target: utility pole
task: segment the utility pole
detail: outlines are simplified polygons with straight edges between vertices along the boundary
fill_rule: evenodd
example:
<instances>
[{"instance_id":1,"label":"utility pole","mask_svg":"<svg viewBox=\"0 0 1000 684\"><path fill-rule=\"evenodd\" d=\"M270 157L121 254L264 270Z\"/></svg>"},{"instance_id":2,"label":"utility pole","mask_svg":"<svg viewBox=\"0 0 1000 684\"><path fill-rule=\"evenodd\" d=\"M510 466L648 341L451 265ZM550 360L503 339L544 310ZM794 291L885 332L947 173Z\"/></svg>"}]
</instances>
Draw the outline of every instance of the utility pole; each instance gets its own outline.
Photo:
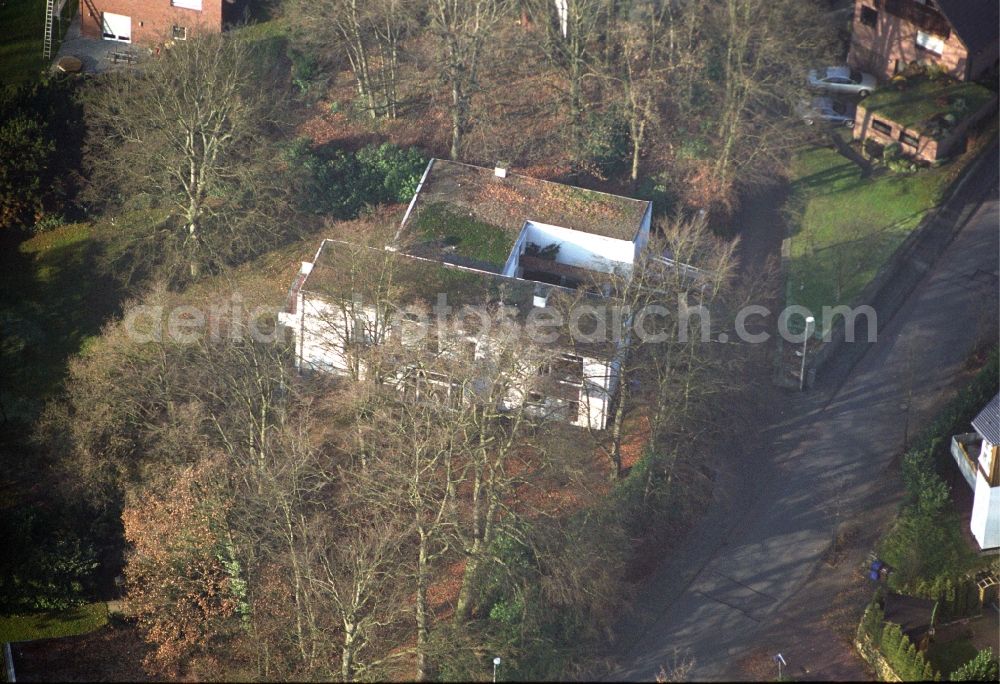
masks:
<instances>
[{"instance_id":1,"label":"utility pole","mask_svg":"<svg viewBox=\"0 0 1000 684\"><path fill-rule=\"evenodd\" d=\"M501 662L501 657L494 657L493 661L493 677L492 682L495 684L497 680L497 670Z\"/></svg>"},{"instance_id":2,"label":"utility pole","mask_svg":"<svg viewBox=\"0 0 1000 684\"><path fill-rule=\"evenodd\" d=\"M804 334L800 375L800 392L804 389L806 358L808 343L815 326L815 318L812 316L808 316L805 320L806 326Z\"/></svg>"}]
</instances>

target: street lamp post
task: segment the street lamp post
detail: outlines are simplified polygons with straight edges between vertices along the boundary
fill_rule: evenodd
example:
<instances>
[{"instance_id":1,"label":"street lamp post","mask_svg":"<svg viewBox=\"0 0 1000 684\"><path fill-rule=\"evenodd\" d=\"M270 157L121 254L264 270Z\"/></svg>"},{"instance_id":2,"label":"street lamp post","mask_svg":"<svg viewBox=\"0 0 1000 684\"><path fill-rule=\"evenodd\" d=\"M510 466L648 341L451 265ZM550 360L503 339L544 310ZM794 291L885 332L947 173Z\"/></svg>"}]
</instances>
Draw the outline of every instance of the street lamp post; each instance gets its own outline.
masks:
<instances>
[{"instance_id":1,"label":"street lamp post","mask_svg":"<svg viewBox=\"0 0 1000 684\"><path fill-rule=\"evenodd\" d=\"M497 670L501 662L501 657L494 657L493 662L493 680L494 684L496 683L497 679Z\"/></svg>"},{"instance_id":2,"label":"street lamp post","mask_svg":"<svg viewBox=\"0 0 1000 684\"><path fill-rule=\"evenodd\" d=\"M804 334L800 375L800 391L803 391L804 385L807 347L809 339L814 329L815 319L813 316L808 316L805 320L806 326Z\"/></svg>"}]
</instances>

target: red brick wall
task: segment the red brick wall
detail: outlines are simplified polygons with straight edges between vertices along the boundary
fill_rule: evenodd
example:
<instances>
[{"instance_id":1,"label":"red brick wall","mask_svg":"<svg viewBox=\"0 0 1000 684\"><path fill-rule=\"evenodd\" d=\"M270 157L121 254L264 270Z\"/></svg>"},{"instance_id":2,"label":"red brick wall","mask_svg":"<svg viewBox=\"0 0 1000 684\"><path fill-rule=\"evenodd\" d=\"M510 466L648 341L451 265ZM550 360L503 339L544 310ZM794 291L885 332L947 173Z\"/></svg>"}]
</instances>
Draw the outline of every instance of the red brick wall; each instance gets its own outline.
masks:
<instances>
[{"instance_id":1,"label":"red brick wall","mask_svg":"<svg viewBox=\"0 0 1000 684\"><path fill-rule=\"evenodd\" d=\"M889 13L883 8L876 8L875 0L856 0L852 25L852 40L847 62L852 66L867 71L883 81L894 76L897 59L903 67L913 61L937 63L951 75L965 81L967 73L967 49L954 30L944 42L944 48L941 55L917 47L916 42L918 27L907 20ZM877 26L871 27L861 23L862 7L867 7L878 12Z\"/></svg>"},{"instance_id":2,"label":"red brick wall","mask_svg":"<svg viewBox=\"0 0 1000 684\"><path fill-rule=\"evenodd\" d=\"M883 145L895 142L900 143L902 153L908 156L929 161L934 161L939 157L938 141L926 136L922 136L914 130L907 131L893 121L868 113L863 104L858 104L853 131L853 137L857 140L872 139ZM884 133L875 129L872 124L873 117L890 126L890 133ZM919 139L916 147L901 141L903 131Z\"/></svg>"},{"instance_id":3,"label":"red brick wall","mask_svg":"<svg viewBox=\"0 0 1000 684\"><path fill-rule=\"evenodd\" d=\"M998 102L995 97L978 111L968 116L945 137L939 140L921 135L915 131L904 129L895 122L869 113L861 102L857 108L853 136L855 140L872 139L884 145L894 142L900 143L902 153L908 156L929 161L935 161L959 152L964 144L967 131L973 126L997 110ZM876 130L872 125L872 119L876 119L890 126L891 131L887 134ZM918 145L915 147L901 140L903 131L918 138Z\"/></svg>"},{"instance_id":4,"label":"red brick wall","mask_svg":"<svg viewBox=\"0 0 1000 684\"><path fill-rule=\"evenodd\" d=\"M84 35L101 39L101 12L108 12L128 16L132 18L131 35L132 43L154 45L171 40L173 26L187 27L189 37L199 32L219 33L222 29L222 0L202 0L202 11L173 7L170 0L80 0L81 28Z\"/></svg>"}]
</instances>

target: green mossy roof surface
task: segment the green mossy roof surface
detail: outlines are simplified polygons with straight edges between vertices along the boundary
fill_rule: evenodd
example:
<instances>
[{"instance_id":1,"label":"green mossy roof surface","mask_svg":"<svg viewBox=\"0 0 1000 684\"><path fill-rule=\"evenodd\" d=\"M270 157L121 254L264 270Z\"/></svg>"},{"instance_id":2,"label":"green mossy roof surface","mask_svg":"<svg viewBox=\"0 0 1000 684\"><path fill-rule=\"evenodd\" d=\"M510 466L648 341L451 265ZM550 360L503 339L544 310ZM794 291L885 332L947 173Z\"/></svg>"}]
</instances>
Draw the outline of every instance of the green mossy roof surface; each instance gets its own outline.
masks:
<instances>
[{"instance_id":1,"label":"green mossy roof surface","mask_svg":"<svg viewBox=\"0 0 1000 684\"><path fill-rule=\"evenodd\" d=\"M400 248L410 253L498 271L503 267L518 236L526 221L555 225L601 236L630 241L637 236L649 202L510 173L504 178L496 177L493 169L445 160L435 159L415 201L411 214L399 235Z\"/></svg>"},{"instance_id":2,"label":"green mossy roof surface","mask_svg":"<svg viewBox=\"0 0 1000 684\"><path fill-rule=\"evenodd\" d=\"M891 84L872 93L862 104L872 114L892 121L908 129L920 132L930 129L930 121L939 115L953 114L956 124L977 112L997 96L986 88L976 83L960 82L944 78L932 79L922 76L908 79L899 84Z\"/></svg>"}]
</instances>

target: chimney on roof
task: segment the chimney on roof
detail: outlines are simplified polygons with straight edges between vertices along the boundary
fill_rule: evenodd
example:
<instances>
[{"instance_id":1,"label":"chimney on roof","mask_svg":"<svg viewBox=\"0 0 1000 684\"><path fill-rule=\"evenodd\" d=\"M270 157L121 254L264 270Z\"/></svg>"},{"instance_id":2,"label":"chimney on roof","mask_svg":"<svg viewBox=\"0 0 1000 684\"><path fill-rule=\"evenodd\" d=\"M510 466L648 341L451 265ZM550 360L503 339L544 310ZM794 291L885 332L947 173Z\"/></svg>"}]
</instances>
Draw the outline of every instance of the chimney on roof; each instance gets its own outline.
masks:
<instances>
[{"instance_id":1,"label":"chimney on roof","mask_svg":"<svg viewBox=\"0 0 1000 684\"><path fill-rule=\"evenodd\" d=\"M534 288L533 297L533 306L537 308L545 308L547 305L547 300L552 289L542 284L536 284Z\"/></svg>"},{"instance_id":2,"label":"chimney on roof","mask_svg":"<svg viewBox=\"0 0 1000 684\"><path fill-rule=\"evenodd\" d=\"M496 177L501 179L506 178L508 171L508 165L506 162L498 161L495 166L494 173Z\"/></svg>"}]
</instances>

